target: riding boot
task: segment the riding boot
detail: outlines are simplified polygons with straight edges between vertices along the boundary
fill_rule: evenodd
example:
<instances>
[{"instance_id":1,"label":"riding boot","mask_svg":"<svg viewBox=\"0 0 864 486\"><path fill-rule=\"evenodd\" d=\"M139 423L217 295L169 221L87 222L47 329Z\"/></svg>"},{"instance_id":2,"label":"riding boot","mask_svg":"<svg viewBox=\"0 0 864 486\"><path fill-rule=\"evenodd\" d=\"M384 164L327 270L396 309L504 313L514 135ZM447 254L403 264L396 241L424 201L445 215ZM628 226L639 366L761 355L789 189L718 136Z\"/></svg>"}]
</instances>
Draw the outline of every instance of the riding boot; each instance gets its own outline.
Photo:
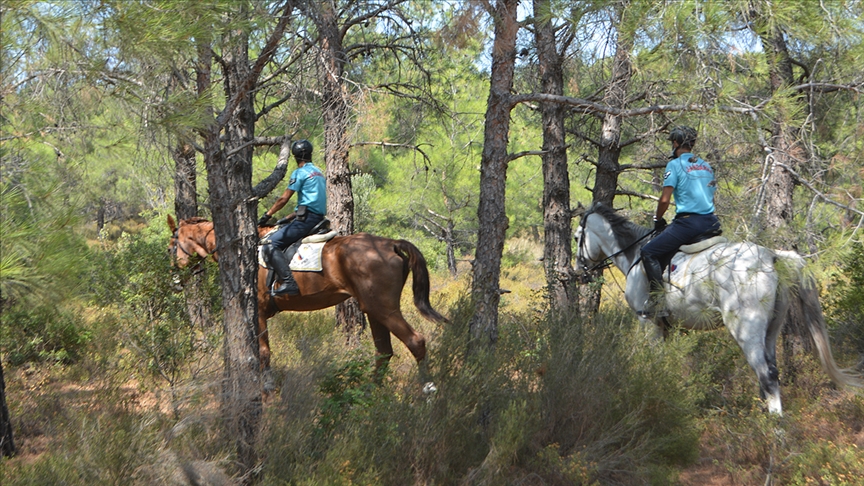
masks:
<instances>
[{"instance_id":1,"label":"riding boot","mask_svg":"<svg viewBox=\"0 0 864 486\"><path fill-rule=\"evenodd\" d=\"M662 278L662 267L658 259L654 256L643 253L642 258L643 267L649 284L649 305L650 313L657 317L664 316L668 314L664 308L664 290Z\"/></svg>"},{"instance_id":2,"label":"riding boot","mask_svg":"<svg viewBox=\"0 0 864 486\"><path fill-rule=\"evenodd\" d=\"M299 295L299 288L282 251L271 246L268 252L269 256L269 264L273 269L281 283L277 289L271 291L271 295L275 296L286 295Z\"/></svg>"}]
</instances>

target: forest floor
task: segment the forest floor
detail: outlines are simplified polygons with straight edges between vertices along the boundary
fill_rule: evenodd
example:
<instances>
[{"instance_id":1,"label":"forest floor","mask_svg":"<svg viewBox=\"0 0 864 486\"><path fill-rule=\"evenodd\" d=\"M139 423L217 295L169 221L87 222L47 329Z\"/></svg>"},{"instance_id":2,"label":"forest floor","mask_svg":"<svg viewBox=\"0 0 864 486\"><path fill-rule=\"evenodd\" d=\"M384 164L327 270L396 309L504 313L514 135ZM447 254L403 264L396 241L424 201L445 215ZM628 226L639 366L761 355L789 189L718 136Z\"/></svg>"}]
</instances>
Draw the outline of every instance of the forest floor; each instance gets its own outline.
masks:
<instances>
[{"instance_id":1,"label":"forest floor","mask_svg":"<svg viewBox=\"0 0 864 486\"><path fill-rule=\"evenodd\" d=\"M108 399L123 402L126 409L143 417L155 412L169 418L172 412L168 395L144 390L136 380L129 380L121 385L112 387L104 383L78 380L54 371L26 367L12 370L7 374L8 398L13 415L18 455L10 461L25 465L36 463L45 454L57 450L71 439L60 437L63 421L89 413L96 416ZM700 453L694 463L681 469L677 484L684 486L704 486L781 484L770 480L766 465L758 464L759 459L742 452L742 445L731 442L741 439L733 435L724 438L718 431L724 427L714 419L710 425L701 424L704 428L700 442ZM834 422L826 422L826 416L813 416L803 413L799 420L809 417L813 422L796 424L797 428L810 430L812 441L840 441L864 451L864 428L860 418L844 421L842 416L837 415ZM840 398L828 396L821 399L826 407L843 407ZM822 484L857 484L853 481L848 483L823 482Z\"/></svg>"}]
</instances>

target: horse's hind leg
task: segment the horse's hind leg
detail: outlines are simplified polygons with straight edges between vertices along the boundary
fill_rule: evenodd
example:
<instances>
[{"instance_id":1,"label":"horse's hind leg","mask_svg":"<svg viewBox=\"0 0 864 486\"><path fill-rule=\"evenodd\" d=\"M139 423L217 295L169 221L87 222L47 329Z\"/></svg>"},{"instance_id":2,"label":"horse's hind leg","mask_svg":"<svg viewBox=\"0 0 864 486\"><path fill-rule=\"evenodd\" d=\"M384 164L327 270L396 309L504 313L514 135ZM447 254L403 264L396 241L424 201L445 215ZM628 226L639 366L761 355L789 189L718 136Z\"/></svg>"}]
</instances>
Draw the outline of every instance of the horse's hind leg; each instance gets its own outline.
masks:
<instances>
[{"instance_id":1,"label":"horse's hind leg","mask_svg":"<svg viewBox=\"0 0 864 486\"><path fill-rule=\"evenodd\" d=\"M390 337L387 332L391 333L405 345L418 363L421 380L427 381L427 364L425 360L426 354L426 345L425 338L414 330L402 316L401 312L397 309L388 313L367 313L370 322L370 326L379 356L386 354L392 354L392 347L390 343ZM376 335L376 326L379 330ZM382 335L379 343L379 335Z\"/></svg>"},{"instance_id":2,"label":"horse's hind leg","mask_svg":"<svg viewBox=\"0 0 864 486\"><path fill-rule=\"evenodd\" d=\"M727 323L727 327L740 346L748 363L756 374L760 384L760 396L765 400L770 413L782 415L782 408L779 383L779 373L773 358L773 353L766 348L766 337L767 318L765 320L766 325L760 325L756 321L750 324L743 322L737 322L737 325Z\"/></svg>"},{"instance_id":3,"label":"horse's hind leg","mask_svg":"<svg viewBox=\"0 0 864 486\"><path fill-rule=\"evenodd\" d=\"M391 339L389 330L382 324L373 318L369 317L369 325L376 351L376 362L375 364L377 379L380 379L383 375L383 373L393 354Z\"/></svg>"}]
</instances>

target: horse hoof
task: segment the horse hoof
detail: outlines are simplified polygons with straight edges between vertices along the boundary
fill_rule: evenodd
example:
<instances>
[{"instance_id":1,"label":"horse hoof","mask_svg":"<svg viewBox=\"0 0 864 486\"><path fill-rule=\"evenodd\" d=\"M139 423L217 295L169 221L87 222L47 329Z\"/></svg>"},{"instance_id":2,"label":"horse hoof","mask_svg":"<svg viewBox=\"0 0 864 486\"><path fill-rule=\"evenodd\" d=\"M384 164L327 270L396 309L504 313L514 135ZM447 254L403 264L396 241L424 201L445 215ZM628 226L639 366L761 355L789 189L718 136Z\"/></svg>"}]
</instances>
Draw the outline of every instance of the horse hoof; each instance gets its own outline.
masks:
<instances>
[{"instance_id":1,"label":"horse hoof","mask_svg":"<svg viewBox=\"0 0 864 486\"><path fill-rule=\"evenodd\" d=\"M425 395L431 395L436 394L438 390L436 385L432 382L428 382L426 383L425 383L422 390Z\"/></svg>"}]
</instances>

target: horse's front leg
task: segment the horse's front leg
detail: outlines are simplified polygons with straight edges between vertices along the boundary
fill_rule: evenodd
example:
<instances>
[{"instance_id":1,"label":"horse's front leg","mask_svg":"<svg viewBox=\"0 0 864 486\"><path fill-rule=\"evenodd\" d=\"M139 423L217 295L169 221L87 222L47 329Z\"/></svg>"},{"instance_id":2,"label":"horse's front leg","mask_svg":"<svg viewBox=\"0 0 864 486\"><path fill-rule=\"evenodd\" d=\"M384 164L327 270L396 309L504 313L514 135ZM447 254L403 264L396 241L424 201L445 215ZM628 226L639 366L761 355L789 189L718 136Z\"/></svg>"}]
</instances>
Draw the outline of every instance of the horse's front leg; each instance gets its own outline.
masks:
<instances>
[{"instance_id":1,"label":"horse's front leg","mask_svg":"<svg viewBox=\"0 0 864 486\"><path fill-rule=\"evenodd\" d=\"M668 336L668 329L661 320L642 316L638 316L639 325L642 332L646 335L651 343L658 343L664 341Z\"/></svg>"}]
</instances>

